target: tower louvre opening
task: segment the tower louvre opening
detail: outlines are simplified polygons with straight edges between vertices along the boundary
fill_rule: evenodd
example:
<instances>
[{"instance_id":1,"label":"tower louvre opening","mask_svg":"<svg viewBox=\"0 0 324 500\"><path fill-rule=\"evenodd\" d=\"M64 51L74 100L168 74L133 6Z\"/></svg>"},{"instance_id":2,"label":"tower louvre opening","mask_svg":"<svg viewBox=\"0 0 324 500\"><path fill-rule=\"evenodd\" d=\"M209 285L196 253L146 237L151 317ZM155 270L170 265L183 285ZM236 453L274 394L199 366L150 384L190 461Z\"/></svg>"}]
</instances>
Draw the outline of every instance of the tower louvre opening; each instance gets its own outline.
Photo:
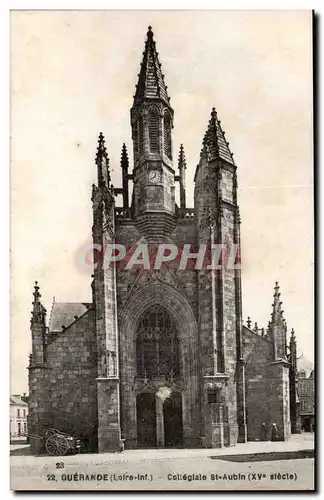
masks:
<instances>
[{"instance_id":1,"label":"tower louvre opening","mask_svg":"<svg viewBox=\"0 0 324 500\"><path fill-rule=\"evenodd\" d=\"M158 153L159 151L159 129L158 116L157 112L153 107L149 112L148 124L149 130L149 136L150 152L153 153Z\"/></svg>"},{"instance_id":2,"label":"tower louvre opening","mask_svg":"<svg viewBox=\"0 0 324 500\"><path fill-rule=\"evenodd\" d=\"M170 160L171 159L172 159L171 136L171 118L168 112L167 111L164 115L163 126L164 124L164 152Z\"/></svg>"},{"instance_id":3,"label":"tower louvre opening","mask_svg":"<svg viewBox=\"0 0 324 500\"><path fill-rule=\"evenodd\" d=\"M138 147L139 153L143 153L144 149L144 136L143 119L141 115L138 120L137 127L138 125Z\"/></svg>"}]
</instances>

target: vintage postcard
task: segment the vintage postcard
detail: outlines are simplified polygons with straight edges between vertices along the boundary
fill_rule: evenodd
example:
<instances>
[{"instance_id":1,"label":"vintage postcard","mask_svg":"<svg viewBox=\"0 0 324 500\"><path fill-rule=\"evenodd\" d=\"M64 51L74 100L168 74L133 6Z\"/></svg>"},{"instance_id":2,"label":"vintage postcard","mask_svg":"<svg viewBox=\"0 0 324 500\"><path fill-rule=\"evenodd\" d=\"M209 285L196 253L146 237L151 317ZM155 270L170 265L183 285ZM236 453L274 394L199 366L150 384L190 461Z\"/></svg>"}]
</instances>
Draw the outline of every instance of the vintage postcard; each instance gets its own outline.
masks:
<instances>
[{"instance_id":1,"label":"vintage postcard","mask_svg":"<svg viewBox=\"0 0 324 500\"><path fill-rule=\"evenodd\" d=\"M309 11L90 11L18 11L11 11L11 317L10 461L12 490L287 490L314 490L314 437L315 433L313 279L313 13Z\"/></svg>"}]
</instances>

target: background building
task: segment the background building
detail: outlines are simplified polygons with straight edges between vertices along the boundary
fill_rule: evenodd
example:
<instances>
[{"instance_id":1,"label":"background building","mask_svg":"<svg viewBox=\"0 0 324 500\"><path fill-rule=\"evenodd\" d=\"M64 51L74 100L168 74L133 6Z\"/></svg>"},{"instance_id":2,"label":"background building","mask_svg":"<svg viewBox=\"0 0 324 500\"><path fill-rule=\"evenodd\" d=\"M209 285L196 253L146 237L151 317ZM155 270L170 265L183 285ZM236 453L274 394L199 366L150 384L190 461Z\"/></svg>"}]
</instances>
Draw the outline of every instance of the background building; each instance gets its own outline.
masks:
<instances>
[{"instance_id":1,"label":"background building","mask_svg":"<svg viewBox=\"0 0 324 500\"><path fill-rule=\"evenodd\" d=\"M28 408L28 404L23 400L21 395L10 395L10 439L12 440L26 436L27 438L27 424Z\"/></svg>"},{"instance_id":2,"label":"background building","mask_svg":"<svg viewBox=\"0 0 324 500\"><path fill-rule=\"evenodd\" d=\"M298 372L298 392L300 403L300 407L301 427L304 432L315 432L315 388L314 369L308 376L306 370L302 370Z\"/></svg>"}]
</instances>

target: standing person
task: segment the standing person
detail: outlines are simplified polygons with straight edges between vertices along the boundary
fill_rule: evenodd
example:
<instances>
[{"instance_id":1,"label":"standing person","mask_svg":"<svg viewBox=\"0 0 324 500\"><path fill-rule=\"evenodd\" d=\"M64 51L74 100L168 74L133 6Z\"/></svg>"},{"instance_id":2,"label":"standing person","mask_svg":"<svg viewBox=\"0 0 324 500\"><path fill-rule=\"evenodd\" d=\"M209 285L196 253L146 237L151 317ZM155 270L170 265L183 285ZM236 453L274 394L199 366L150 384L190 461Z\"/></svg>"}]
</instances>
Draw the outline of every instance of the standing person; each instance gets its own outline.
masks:
<instances>
[{"instance_id":1,"label":"standing person","mask_svg":"<svg viewBox=\"0 0 324 500\"><path fill-rule=\"evenodd\" d=\"M268 431L268 427L267 429L266 423L263 422L261 426L261 436L260 440L263 441L267 441Z\"/></svg>"},{"instance_id":2,"label":"standing person","mask_svg":"<svg viewBox=\"0 0 324 500\"><path fill-rule=\"evenodd\" d=\"M274 423L272 424L271 433L271 441L277 441L278 439L278 431L276 423Z\"/></svg>"}]
</instances>

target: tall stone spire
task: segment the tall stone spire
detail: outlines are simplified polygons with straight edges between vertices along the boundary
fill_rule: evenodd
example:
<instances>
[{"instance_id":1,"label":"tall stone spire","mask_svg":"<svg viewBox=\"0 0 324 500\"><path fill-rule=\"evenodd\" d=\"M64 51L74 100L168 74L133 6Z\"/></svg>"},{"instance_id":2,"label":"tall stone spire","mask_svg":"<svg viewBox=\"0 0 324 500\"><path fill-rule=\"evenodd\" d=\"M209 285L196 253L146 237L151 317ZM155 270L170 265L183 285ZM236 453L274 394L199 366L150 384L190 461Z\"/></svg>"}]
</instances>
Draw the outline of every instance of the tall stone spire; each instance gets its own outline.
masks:
<instances>
[{"instance_id":1,"label":"tall stone spire","mask_svg":"<svg viewBox=\"0 0 324 500\"><path fill-rule=\"evenodd\" d=\"M167 92L167 86L165 85L164 78L156 49L156 44L153 38L152 26L148 26L147 39L145 43L145 48L143 55L140 72L138 76L138 80L134 97L134 101L145 98L150 99L161 99L168 103L169 103L170 99Z\"/></svg>"},{"instance_id":2,"label":"tall stone spire","mask_svg":"<svg viewBox=\"0 0 324 500\"><path fill-rule=\"evenodd\" d=\"M185 154L183 146L181 143L180 148L178 162L179 177L180 189L180 208L185 208L186 206L185 182L185 178L186 162Z\"/></svg>"},{"instance_id":3,"label":"tall stone spire","mask_svg":"<svg viewBox=\"0 0 324 500\"><path fill-rule=\"evenodd\" d=\"M168 214L169 218L173 216L175 209L175 175L173 167L173 156L172 133L174 112L170 105L170 101L161 68L151 26L149 27L139 75L131 111L131 121L133 145L133 156L134 160L133 181L134 194L132 206L133 213L135 218L142 217L149 212L162 213ZM143 222L143 227L148 224Z\"/></svg>"},{"instance_id":4,"label":"tall stone spire","mask_svg":"<svg viewBox=\"0 0 324 500\"><path fill-rule=\"evenodd\" d=\"M201 348L200 355L203 359L204 371L206 375L212 375L221 380L220 375L224 377L223 383L225 389L225 375L236 365L236 408L230 411L237 412L238 442L246 442L245 366L242 325L242 300L241 271L238 266L232 270L225 269L226 265L221 265L217 273L212 272L207 275L198 272L199 313L198 311ZM216 112L213 108L203 140L203 145L195 177L194 204L197 233L197 243L207 244L211 241L217 244L225 244L227 248L236 248L236 259L240 260L240 229L237 190L236 166ZM233 346L232 352L228 351L227 345ZM251 329L251 322L247 324ZM213 224L209 224L212 218Z\"/></svg>"},{"instance_id":5,"label":"tall stone spire","mask_svg":"<svg viewBox=\"0 0 324 500\"><path fill-rule=\"evenodd\" d=\"M105 185L108 189L110 186L110 182L111 180L109 168L109 160L107 152L105 145L105 139L101 131L98 138L98 144L96 156L95 160L97 165L98 185L99 186Z\"/></svg>"},{"instance_id":6,"label":"tall stone spire","mask_svg":"<svg viewBox=\"0 0 324 500\"><path fill-rule=\"evenodd\" d=\"M221 122L218 118L215 108L212 108L211 117L209 121L206 133L203 140L203 145L202 154L207 150L209 155L209 159L215 159L219 158L235 166L235 164L232 152L230 151L229 144L225 137L225 133L221 126Z\"/></svg>"},{"instance_id":7,"label":"tall stone spire","mask_svg":"<svg viewBox=\"0 0 324 500\"><path fill-rule=\"evenodd\" d=\"M287 327L283 315L280 288L278 282L275 283L274 294L273 309L271 317L270 332L272 337L274 349L274 359L286 359L286 335Z\"/></svg>"}]
</instances>

